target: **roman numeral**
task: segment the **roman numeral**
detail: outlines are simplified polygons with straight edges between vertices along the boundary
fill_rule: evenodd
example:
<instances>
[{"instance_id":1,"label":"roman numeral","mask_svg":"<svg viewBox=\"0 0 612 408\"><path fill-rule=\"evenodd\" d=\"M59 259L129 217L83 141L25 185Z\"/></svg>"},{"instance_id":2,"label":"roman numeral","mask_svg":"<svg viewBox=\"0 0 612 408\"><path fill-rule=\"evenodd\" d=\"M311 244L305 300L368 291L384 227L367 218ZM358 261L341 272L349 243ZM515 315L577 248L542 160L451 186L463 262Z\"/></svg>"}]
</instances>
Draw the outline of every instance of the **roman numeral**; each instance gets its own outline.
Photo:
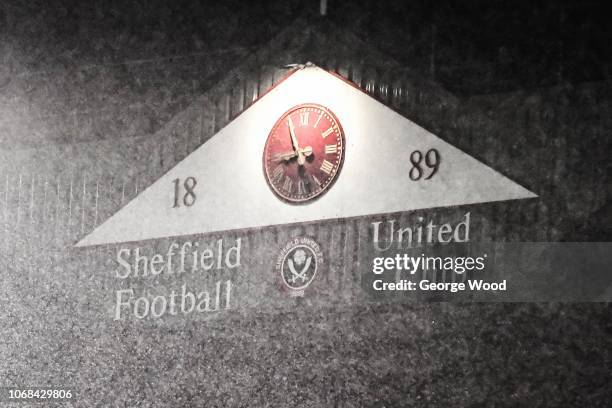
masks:
<instances>
[{"instance_id":1,"label":"roman numeral","mask_svg":"<svg viewBox=\"0 0 612 408\"><path fill-rule=\"evenodd\" d=\"M323 115L322 111L317 118L316 123L315 121L314 128L316 128L317 127Z\"/></svg>"},{"instance_id":2,"label":"roman numeral","mask_svg":"<svg viewBox=\"0 0 612 408\"><path fill-rule=\"evenodd\" d=\"M334 131L333 127L331 127L322 133L322 137L325 138L330 135L330 134L334 132Z\"/></svg>"},{"instance_id":3,"label":"roman numeral","mask_svg":"<svg viewBox=\"0 0 612 408\"><path fill-rule=\"evenodd\" d=\"M309 120L309 113L311 112L301 112L300 115L300 122L301 126L308 126Z\"/></svg>"},{"instance_id":4,"label":"roman numeral","mask_svg":"<svg viewBox=\"0 0 612 408\"><path fill-rule=\"evenodd\" d=\"M304 180L299 180L298 183L298 194L305 194L306 192L306 190Z\"/></svg>"},{"instance_id":5,"label":"roman numeral","mask_svg":"<svg viewBox=\"0 0 612 408\"><path fill-rule=\"evenodd\" d=\"M283 190L285 190L287 192L291 193L292 189L292 179L288 177L286 177L284 182L283 185Z\"/></svg>"},{"instance_id":6,"label":"roman numeral","mask_svg":"<svg viewBox=\"0 0 612 408\"><path fill-rule=\"evenodd\" d=\"M280 165L278 165L273 171L272 176L272 180L276 183L278 183L283 176L284 174L284 170L282 166Z\"/></svg>"},{"instance_id":7,"label":"roman numeral","mask_svg":"<svg viewBox=\"0 0 612 408\"><path fill-rule=\"evenodd\" d=\"M325 153L328 154L333 154L337 152L337 145L333 144L327 144L329 145L325 145Z\"/></svg>"},{"instance_id":8,"label":"roman numeral","mask_svg":"<svg viewBox=\"0 0 612 408\"><path fill-rule=\"evenodd\" d=\"M333 164L326 160L324 160L321 165L321 170L329 175L333 169L334 168Z\"/></svg>"},{"instance_id":9,"label":"roman numeral","mask_svg":"<svg viewBox=\"0 0 612 408\"><path fill-rule=\"evenodd\" d=\"M321 183L318 178L314 175L311 175L311 177L315 184L316 184L320 187L321 187Z\"/></svg>"}]
</instances>

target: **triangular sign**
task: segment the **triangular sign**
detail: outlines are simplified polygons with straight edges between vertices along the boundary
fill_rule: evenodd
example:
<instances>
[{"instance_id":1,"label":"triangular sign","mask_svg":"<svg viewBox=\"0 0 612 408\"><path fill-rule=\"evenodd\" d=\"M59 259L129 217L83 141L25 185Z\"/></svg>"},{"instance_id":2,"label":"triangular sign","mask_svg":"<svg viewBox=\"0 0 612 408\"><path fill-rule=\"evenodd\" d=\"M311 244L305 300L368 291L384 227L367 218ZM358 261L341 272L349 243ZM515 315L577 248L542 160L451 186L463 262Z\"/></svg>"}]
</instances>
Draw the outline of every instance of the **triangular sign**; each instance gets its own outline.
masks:
<instances>
[{"instance_id":1,"label":"triangular sign","mask_svg":"<svg viewBox=\"0 0 612 408\"><path fill-rule=\"evenodd\" d=\"M536 195L407 119L344 80L315 66L308 66L294 72L235 119L77 244L81 246L98 245L266 226L414 210L428 208L537 197ZM262 156L267 137L276 120L292 107L305 103L314 103L325 106L335 114L342 126L345 136L345 154L343 166L330 190L318 199L306 204L296 205L282 201L273 193L266 181L262 167ZM430 165L439 158L439 166L434 176L429 179L412 180L409 175L414 166L409 155L418 150L424 154L433 149L437 150L438 158L431 154ZM195 199L188 197L188 205L176 205L176 191L190 176L196 180Z\"/></svg>"}]
</instances>

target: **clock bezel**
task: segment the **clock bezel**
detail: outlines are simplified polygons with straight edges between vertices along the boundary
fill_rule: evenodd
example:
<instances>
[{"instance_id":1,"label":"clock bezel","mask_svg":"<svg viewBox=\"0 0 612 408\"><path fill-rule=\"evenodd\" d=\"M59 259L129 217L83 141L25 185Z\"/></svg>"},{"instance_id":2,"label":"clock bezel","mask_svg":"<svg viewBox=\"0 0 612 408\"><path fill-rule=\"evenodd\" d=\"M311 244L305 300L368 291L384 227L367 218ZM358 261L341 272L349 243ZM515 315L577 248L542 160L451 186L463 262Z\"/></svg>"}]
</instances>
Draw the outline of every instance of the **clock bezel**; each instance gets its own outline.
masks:
<instances>
[{"instance_id":1,"label":"clock bezel","mask_svg":"<svg viewBox=\"0 0 612 408\"><path fill-rule=\"evenodd\" d=\"M268 133L262 154L262 166L264 178L268 186L275 196L284 202L293 205L303 205L312 203L316 201L326 194L333 186L337 180L343 167L346 151L346 139L344 130L339 119L330 109L323 105L312 102L295 105L287 110L277 119ZM335 173L332 179L323 190L314 196L302 199L291 199L286 197L279 192L271 182L266 165L266 154L270 138L283 119L293 112L300 109L309 107L322 110L333 118L337 125L339 130L342 143L342 153Z\"/></svg>"}]
</instances>

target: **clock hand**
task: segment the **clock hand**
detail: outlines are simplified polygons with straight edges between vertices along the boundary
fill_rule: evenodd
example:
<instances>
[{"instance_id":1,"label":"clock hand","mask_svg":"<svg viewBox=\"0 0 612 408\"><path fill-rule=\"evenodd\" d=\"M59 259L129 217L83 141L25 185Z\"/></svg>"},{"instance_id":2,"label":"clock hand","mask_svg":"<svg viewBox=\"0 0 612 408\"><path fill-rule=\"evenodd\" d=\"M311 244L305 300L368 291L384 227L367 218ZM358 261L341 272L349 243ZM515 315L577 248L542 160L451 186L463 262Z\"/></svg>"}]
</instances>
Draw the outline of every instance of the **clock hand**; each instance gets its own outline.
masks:
<instances>
[{"instance_id":1,"label":"clock hand","mask_svg":"<svg viewBox=\"0 0 612 408\"><path fill-rule=\"evenodd\" d=\"M290 152L280 153L273 156L271 160L279 162L282 161L287 161L299 155L294 151ZM306 146L306 147L298 149L306 158L312 154L312 147L310 146Z\"/></svg>"},{"instance_id":2,"label":"clock hand","mask_svg":"<svg viewBox=\"0 0 612 408\"><path fill-rule=\"evenodd\" d=\"M292 144L294 150L297 154L298 158L298 165L302 166L305 162L305 160L304 156L299 147L298 141L296 135L295 136L294 126L290 116L288 116L288 123Z\"/></svg>"},{"instance_id":3,"label":"clock hand","mask_svg":"<svg viewBox=\"0 0 612 408\"><path fill-rule=\"evenodd\" d=\"M278 162L283 161L287 161L296 156L297 156L297 153L294 151L290 151L292 152L281 153L274 155L272 158L273 161L277 161Z\"/></svg>"},{"instance_id":4,"label":"clock hand","mask_svg":"<svg viewBox=\"0 0 612 408\"><path fill-rule=\"evenodd\" d=\"M292 146L295 152L297 152L299 148L299 145L297 139L295 135L294 126L292 120L290 116L288 116L288 123L289 131L291 139Z\"/></svg>"}]
</instances>

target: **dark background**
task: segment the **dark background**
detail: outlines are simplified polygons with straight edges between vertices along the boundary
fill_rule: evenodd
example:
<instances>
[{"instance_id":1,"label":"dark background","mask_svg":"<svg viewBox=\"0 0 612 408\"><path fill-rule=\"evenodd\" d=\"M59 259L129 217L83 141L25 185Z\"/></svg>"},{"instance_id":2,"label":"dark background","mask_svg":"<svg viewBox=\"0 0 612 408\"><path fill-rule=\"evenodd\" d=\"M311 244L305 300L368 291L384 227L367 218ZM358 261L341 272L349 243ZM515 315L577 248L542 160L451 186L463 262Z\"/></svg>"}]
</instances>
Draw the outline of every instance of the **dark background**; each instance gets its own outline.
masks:
<instances>
[{"instance_id":1,"label":"dark background","mask_svg":"<svg viewBox=\"0 0 612 408\"><path fill-rule=\"evenodd\" d=\"M569 83L606 80L610 77L611 56L608 50L612 34L604 2L590 1L435 1L365 1L359 2L334 0L329 2L327 19L336 25L350 30L400 62L436 79L448 89L463 96ZM212 2L176 1L104 1L94 2L72 1L3 1L0 7L0 21L2 32L2 80L8 81L11 73L37 72L74 65L125 63L141 60L178 57L199 53L215 54L243 50L247 52L261 46L299 17L317 18L319 2L290 0L249 2L234 1ZM225 63L216 72L228 68Z\"/></svg>"},{"instance_id":2,"label":"dark background","mask_svg":"<svg viewBox=\"0 0 612 408\"><path fill-rule=\"evenodd\" d=\"M267 313L256 310L207 322L185 322L183 327L152 327L135 323L116 324L99 310L110 294L101 277L109 270L109 261L100 254L83 257L69 247L230 120L241 108L233 109L234 89L251 79L245 72L267 65L256 81L270 85L279 76L269 68L310 58L334 71L346 63L364 73L371 67L372 95L539 195L539 200L471 206L479 237L485 240L610 241L612 208L610 166L612 124L609 45L612 36L604 2L404 2L355 2L329 0L327 18L318 16L318 1L238 2L88 2L0 1L0 183L2 287L0 298L0 385L64 385L78 388L81 401L74 406L578 406L607 407L612 399L612 323L609 304L439 304L315 306ZM390 100L379 88L398 80L411 92L407 100ZM275 245L296 231L278 229L253 234L255 242L269 232ZM466 208L420 211L429 217L464 213ZM212 126L196 134L186 124L200 121ZM339 268L351 269L350 259L338 258ZM83 177L83 196L71 196ZM407 223L413 214L395 214ZM355 228L351 220L341 228ZM95 217L91 210L96 192Z\"/></svg>"}]
</instances>

